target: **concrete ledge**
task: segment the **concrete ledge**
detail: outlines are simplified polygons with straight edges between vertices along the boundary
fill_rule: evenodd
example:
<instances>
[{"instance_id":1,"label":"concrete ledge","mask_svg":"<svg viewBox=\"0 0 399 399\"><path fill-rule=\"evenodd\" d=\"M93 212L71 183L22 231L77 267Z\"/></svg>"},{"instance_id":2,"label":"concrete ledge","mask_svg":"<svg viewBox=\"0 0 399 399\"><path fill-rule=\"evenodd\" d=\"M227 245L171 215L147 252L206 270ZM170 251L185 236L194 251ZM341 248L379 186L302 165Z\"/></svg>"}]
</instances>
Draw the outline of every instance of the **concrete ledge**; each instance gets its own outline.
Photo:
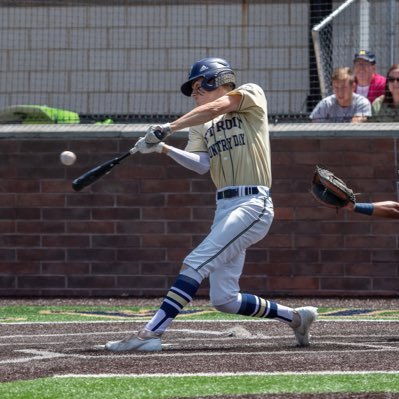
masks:
<instances>
[{"instance_id":1,"label":"concrete ledge","mask_svg":"<svg viewBox=\"0 0 399 399\"><path fill-rule=\"evenodd\" d=\"M124 124L102 125L91 125L77 124L75 125L0 125L0 139L30 139L35 138L64 139L117 138L133 138L143 136L150 124ZM270 129L271 137L332 137L336 136L343 137L399 137L399 123L364 123L360 124L342 123L321 124L321 123L291 123L289 124L270 124ZM175 133L175 137L184 137L188 134L188 129Z\"/></svg>"}]
</instances>

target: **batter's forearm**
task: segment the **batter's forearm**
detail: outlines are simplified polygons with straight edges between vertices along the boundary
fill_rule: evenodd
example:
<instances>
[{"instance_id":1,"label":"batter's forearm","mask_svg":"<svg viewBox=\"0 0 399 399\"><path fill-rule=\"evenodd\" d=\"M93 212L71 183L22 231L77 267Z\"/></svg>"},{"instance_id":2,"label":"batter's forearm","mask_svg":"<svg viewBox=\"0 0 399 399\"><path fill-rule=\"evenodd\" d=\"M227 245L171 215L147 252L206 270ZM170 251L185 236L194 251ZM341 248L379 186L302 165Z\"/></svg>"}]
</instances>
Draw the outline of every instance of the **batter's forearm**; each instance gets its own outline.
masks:
<instances>
[{"instance_id":1,"label":"batter's forearm","mask_svg":"<svg viewBox=\"0 0 399 399\"><path fill-rule=\"evenodd\" d=\"M189 127L198 125L203 124L211 120L220 114L216 111L206 106L200 106L187 113L173 122L170 123L170 125L172 132L179 131Z\"/></svg>"},{"instance_id":2,"label":"batter's forearm","mask_svg":"<svg viewBox=\"0 0 399 399\"><path fill-rule=\"evenodd\" d=\"M210 161L208 153L204 152L192 153L164 144L162 150L162 152L169 156L175 161L181 165L195 172L200 174L204 174L208 172L210 168Z\"/></svg>"},{"instance_id":3,"label":"batter's forearm","mask_svg":"<svg viewBox=\"0 0 399 399\"><path fill-rule=\"evenodd\" d=\"M221 115L231 112L236 111L239 107L241 99L241 95L225 95L212 102L199 106L190 111L170 124L171 129L173 132L193 126L204 124Z\"/></svg>"}]
</instances>

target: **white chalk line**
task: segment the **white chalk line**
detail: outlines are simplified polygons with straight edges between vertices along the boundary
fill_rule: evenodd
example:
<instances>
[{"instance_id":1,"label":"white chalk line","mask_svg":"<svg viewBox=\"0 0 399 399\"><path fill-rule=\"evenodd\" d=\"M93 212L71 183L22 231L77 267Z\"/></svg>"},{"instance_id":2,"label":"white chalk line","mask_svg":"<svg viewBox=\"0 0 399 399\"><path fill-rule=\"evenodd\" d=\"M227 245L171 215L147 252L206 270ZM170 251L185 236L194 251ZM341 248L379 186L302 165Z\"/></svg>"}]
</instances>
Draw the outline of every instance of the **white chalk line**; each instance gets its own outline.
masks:
<instances>
[{"instance_id":1,"label":"white chalk line","mask_svg":"<svg viewBox=\"0 0 399 399\"><path fill-rule=\"evenodd\" d=\"M81 336L104 335L127 334L135 333L131 330L124 331L119 331L93 332L63 333L41 334L22 334L14 335L0 336L0 340L3 339L24 338L45 337L73 336ZM178 329L169 329L168 331L173 332L171 331L180 332L190 332L198 334L211 335L226 335L226 331L220 332L216 331L204 330Z\"/></svg>"},{"instance_id":2,"label":"white chalk line","mask_svg":"<svg viewBox=\"0 0 399 399\"><path fill-rule=\"evenodd\" d=\"M319 356L322 354L331 354L337 352L340 354L345 353L371 353L392 352L392 350L399 351L399 348L391 348L387 347L367 349L367 345L365 349L352 349L335 351L327 350L309 350L297 349L278 351L256 351L258 352L231 351L227 352L222 350L217 352L201 351L187 353L167 352L153 352L155 353L145 352L123 353L113 354L108 352L103 355L88 355L68 353L62 353L44 350L30 349L26 349L14 350L17 352L36 355L34 356L12 359L0 360L0 364L8 365L6 364L23 363L58 358L77 358L85 360L113 359L118 358L144 359L153 358L166 358L171 357L175 359L181 357L198 357L202 358L207 357L235 357L251 355L253 357L257 356L267 357L279 355L284 355L291 356L295 354L299 354L310 357L315 356ZM174 345L166 343L165 347L173 347Z\"/></svg>"},{"instance_id":3,"label":"white chalk line","mask_svg":"<svg viewBox=\"0 0 399 399\"><path fill-rule=\"evenodd\" d=\"M346 343L334 341L323 341L323 344L328 344L342 346L351 346L360 347L379 350L380 349L384 351L386 350L393 351L399 351L399 347L392 346L386 345L380 345L369 343L348 342Z\"/></svg>"},{"instance_id":4,"label":"white chalk line","mask_svg":"<svg viewBox=\"0 0 399 399\"><path fill-rule=\"evenodd\" d=\"M293 338L293 334L277 335L266 335L259 333L250 333L250 335L243 337L229 336L230 331L195 330L187 329L169 329L168 333L177 332L181 332L196 335L204 335L220 337L224 337L227 339L270 340ZM106 335L119 336L131 334L135 332L131 330L126 330L122 331L108 331L86 332L69 333L35 334L23 334L0 336L0 341L4 339L8 340L24 338L36 338L69 337L92 336L101 336ZM360 334L328 335L317 336L320 338L338 338L346 339L351 338L364 339L365 335ZM392 334L384 334L372 335L368 334L366 338L370 339L371 338L392 338ZM18 345L19 343L0 343L0 346ZM179 340L191 340L193 337L180 337ZM217 340L220 338L214 338L208 337L208 340Z\"/></svg>"},{"instance_id":5,"label":"white chalk line","mask_svg":"<svg viewBox=\"0 0 399 399\"><path fill-rule=\"evenodd\" d=\"M274 341L280 339L288 339L293 338L292 334L276 335L267 335L259 333L252 333L248 332L248 335L242 336L231 336L232 330L219 331L191 329L174 329L172 328L167 331L171 333L175 332L207 336L208 341L220 340L220 338L225 338L226 341L231 340L243 339L251 341L264 340ZM123 331L104 331L88 332L66 333L36 334L24 334L0 336L0 340L27 339L27 338L34 339L59 338L68 337L97 336L125 336L133 333L130 329ZM332 344L365 346L377 345L370 343L365 343L345 342L341 343L336 341L330 342L320 340L331 339L363 339L366 337L361 334L351 334L335 335L326 335L318 336L318 342L323 342ZM380 334L376 335L367 335L368 339L375 339L392 338L392 334ZM20 342L14 343L8 342L4 343L0 342L0 346L21 345L27 345L27 342ZM43 342L47 345L52 344L64 344L68 342L64 341L55 341L53 342ZM190 341L194 337L180 337L175 340L182 341ZM380 347L387 347L385 344ZM28 344L34 344L32 341ZM392 347L394 350L398 348Z\"/></svg>"},{"instance_id":6,"label":"white chalk line","mask_svg":"<svg viewBox=\"0 0 399 399\"><path fill-rule=\"evenodd\" d=\"M28 354L37 355L35 356L18 358L14 359L0 360L0 364L5 364L5 365L9 364L22 363L30 362L36 360L43 360L64 357L69 356L64 354L49 351L30 349L26 349L24 350L16 350L13 352L19 352Z\"/></svg>"},{"instance_id":7,"label":"white chalk line","mask_svg":"<svg viewBox=\"0 0 399 399\"><path fill-rule=\"evenodd\" d=\"M187 353L167 352L148 353L114 354L112 355L115 356L129 358L138 358L143 359L143 356L150 358L158 358L171 357L175 358L184 357L202 357L200 358L209 357L228 357L232 356L234 357L251 355L253 357L257 356L268 357L274 357L277 355L286 355L291 356L295 354L299 354L309 356L320 356L320 354L332 354L336 352L343 353L350 353L357 352L355 353L366 352L378 353L385 352L393 352L389 347L385 349L358 349L354 350L352 349L335 351L327 350L311 350L297 349L277 351L257 351L255 352L251 351L247 352L241 351L211 351L213 352L205 351L199 351ZM84 357L97 359L102 358L110 359L110 355L78 355ZM168 346L168 348L173 347L173 345Z\"/></svg>"},{"instance_id":8,"label":"white chalk line","mask_svg":"<svg viewBox=\"0 0 399 399\"><path fill-rule=\"evenodd\" d=\"M327 350L303 351L303 349L298 350L280 351L244 352L232 352L220 351L211 353L202 351L191 353L169 353L165 352L159 353L139 353L117 354L121 357L139 358L148 357L161 357L226 356L239 356L251 354L252 356L291 355L295 352L312 356L326 353L331 354L332 350ZM226 335L232 330L226 331L194 330L190 329L170 329L169 332L177 332L198 335L207 335L207 341L213 341L225 338L224 342L233 341L239 339L243 339L251 341L251 346L264 346L264 342L253 342L263 340L293 339L293 335L281 335L277 336L263 335L259 334L246 337L234 337ZM355 352L372 352L399 351L399 347L375 343L369 343L329 341L328 339L337 339L341 338L346 339L364 338L364 335L355 334L351 335L345 334L346 335L319 336L316 341L318 346L325 344L338 345L342 347L354 346L359 348ZM15 351L23 353L33 354L36 356L13 359L0 360L0 364L6 364L19 363L63 357L72 357L84 359L90 359L109 358L113 354L95 355L87 355L68 353L61 353L49 351L32 349L20 349ZM119 331L68 333L47 334L11 335L0 337L4 339L23 338L41 338L67 337L114 335L132 334L131 330L126 331ZM21 342L23 343L8 343L0 343L0 346L10 346L15 345L20 346L32 345L33 343ZM71 342L60 341L58 342L44 342L45 345L65 345ZM367 338L376 338L380 339L393 337L390 335L368 335ZM193 337L181 337L175 340L178 342L187 341L192 341ZM167 343L163 344L164 348L170 348L179 347L179 344ZM354 349L344 349L337 351L340 353L352 353ZM103 349L104 345L97 345L97 347L91 347L91 349ZM66 350L76 350L82 348L66 348Z\"/></svg>"},{"instance_id":9,"label":"white chalk line","mask_svg":"<svg viewBox=\"0 0 399 399\"><path fill-rule=\"evenodd\" d=\"M4 322L0 321L0 326L39 325L45 325L52 324L56 325L69 324L101 324L128 323L141 324L151 319L149 316L148 318L129 320L102 320L84 321L86 320L78 321L54 321L32 322ZM176 319L175 323L211 323L209 324L218 323L266 323L275 322L275 320L269 319L254 319L238 318L240 319L218 320L202 320ZM347 323L362 322L373 323L399 323L399 320L371 319L339 319L334 318L324 319L323 316L315 322L319 323L328 323L332 322Z\"/></svg>"},{"instance_id":10,"label":"white chalk line","mask_svg":"<svg viewBox=\"0 0 399 399\"><path fill-rule=\"evenodd\" d=\"M302 375L300 376L313 375L311 376L320 375L334 375L332 376L341 375L356 375L379 374L398 374L399 371L387 370L374 370L366 371L368 370L354 371L337 371L334 370L330 371L316 371L294 372L225 372L203 373L177 373L163 374L159 373L149 374L72 374L56 375L52 376L59 379L64 378L146 378L150 377L152 378L156 377L163 378L190 377L221 377L254 376L260 376L264 377L271 376L295 376Z\"/></svg>"}]
</instances>

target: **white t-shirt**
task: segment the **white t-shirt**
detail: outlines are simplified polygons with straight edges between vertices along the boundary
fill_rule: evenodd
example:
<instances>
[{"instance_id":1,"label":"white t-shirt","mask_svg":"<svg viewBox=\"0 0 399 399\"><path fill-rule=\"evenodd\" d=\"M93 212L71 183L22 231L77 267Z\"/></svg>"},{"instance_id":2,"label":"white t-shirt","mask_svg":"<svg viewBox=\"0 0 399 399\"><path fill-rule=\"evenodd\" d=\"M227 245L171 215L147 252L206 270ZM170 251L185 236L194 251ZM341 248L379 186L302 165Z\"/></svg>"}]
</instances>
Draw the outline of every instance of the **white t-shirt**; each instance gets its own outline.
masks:
<instances>
[{"instance_id":1,"label":"white t-shirt","mask_svg":"<svg viewBox=\"0 0 399 399\"><path fill-rule=\"evenodd\" d=\"M370 88L369 84L368 86L363 86L357 85L356 92L356 93L361 95L367 98L368 96L369 88Z\"/></svg>"}]
</instances>

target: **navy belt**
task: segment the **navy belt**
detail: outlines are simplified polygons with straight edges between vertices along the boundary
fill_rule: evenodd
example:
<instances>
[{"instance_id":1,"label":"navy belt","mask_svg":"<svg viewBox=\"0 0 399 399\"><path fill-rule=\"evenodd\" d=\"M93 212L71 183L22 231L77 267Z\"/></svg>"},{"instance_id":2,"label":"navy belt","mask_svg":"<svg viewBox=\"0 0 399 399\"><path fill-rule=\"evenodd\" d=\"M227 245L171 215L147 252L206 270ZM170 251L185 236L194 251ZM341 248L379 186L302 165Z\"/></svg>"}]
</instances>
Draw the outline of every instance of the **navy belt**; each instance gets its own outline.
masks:
<instances>
[{"instance_id":1,"label":"navy belt","mask_svg":"<svg viewBox=\"0 0 399 399\"><path fill-rule=\"evenodd\" d=\"M254 195L259 193L259 191L258 187L254 186L250 186L248 187L241 187L225 189L225 190L217 192L217 198L218 200L223 199L227 199L241 196Z\"/></svg>"}]
</instances>

